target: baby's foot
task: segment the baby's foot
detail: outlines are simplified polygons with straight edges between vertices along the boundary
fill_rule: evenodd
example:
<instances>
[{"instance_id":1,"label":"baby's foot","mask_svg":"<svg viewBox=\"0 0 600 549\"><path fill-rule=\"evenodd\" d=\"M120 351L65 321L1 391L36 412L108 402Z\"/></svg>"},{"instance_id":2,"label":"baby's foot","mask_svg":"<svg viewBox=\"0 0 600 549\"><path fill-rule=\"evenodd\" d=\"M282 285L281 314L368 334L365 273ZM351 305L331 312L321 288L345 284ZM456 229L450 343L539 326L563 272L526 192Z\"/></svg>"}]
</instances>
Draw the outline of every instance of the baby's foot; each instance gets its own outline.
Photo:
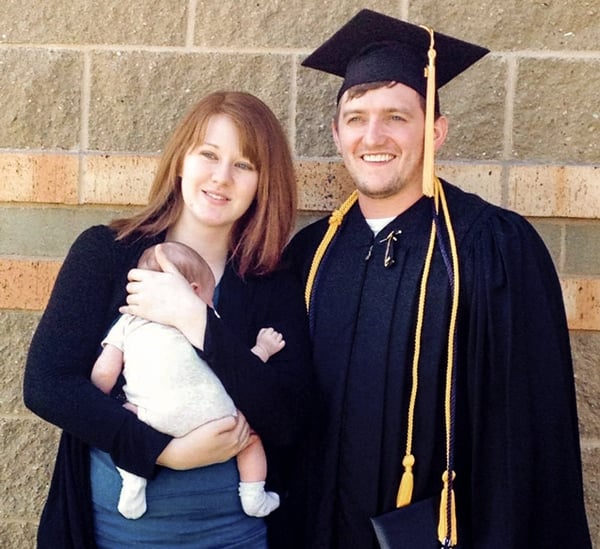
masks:
<instances>
[{"instance_id":1,"label":"baby's foot","mask_svg":"<svg viewBox=\"0 0 600 549\"><path fill-rule=\"evenodd\" d=\"M239 493L243 510L247 515L257 517L262 517L266 516L279 507L280 503L280 499L277 493L273 492L268 492L264 490L264 482L240 482L239 487Z\"/></svg>"},{"instance_id":2,"label":"baby's foot","mask_svg":"<svg viewBox=\"0 0 600 549\"><path fill-rule=\"evenodd\" d=\"M119 512L126 518L131 519L136 519L141 517L147 510L145 489L146 485L145 479L131 474L121 469L117 468L123 480L119 500L117 507Z\"/></svg>"}]
</instances>

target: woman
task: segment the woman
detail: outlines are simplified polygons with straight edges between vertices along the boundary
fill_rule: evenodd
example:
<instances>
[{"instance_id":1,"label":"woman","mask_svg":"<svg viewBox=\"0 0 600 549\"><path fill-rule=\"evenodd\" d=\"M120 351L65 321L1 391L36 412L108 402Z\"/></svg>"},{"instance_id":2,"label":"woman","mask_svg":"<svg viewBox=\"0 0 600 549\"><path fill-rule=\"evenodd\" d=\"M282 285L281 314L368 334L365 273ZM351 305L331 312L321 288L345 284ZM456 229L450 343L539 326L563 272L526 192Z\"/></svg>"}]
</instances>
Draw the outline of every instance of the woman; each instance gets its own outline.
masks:
<instances>
[{"instance_id":1,"label":"woman","mask_svg":"<svg viewBox=\"0 0 600 549\"><path fill-rule=\"evenodd\" d=\"M76 241L67 255L31 345L24 378L24 402L33 412L63 429L54 475L38 532L38 548L147 547L267 547L264 520L245 516L237 495L237 471L233 457L248 444L250 425L262 439L268 453L271 486L284 495L282 463L275 461L288 453L303 424L308 392L308 338L301 290L289 274L279 269L280 254L292 230L296 205L293 166L284 133L269 107L253 96L237 92L217 92L202 99L180 123L164 150L150 194L148 206L136 216L86 230ZM176 440L152 429L112 398L95 388L89 378L101 339L120 311L177 327L206 358L240 411L239 415L212 422ZM218 282L217 314L195 295L186 280L165 257L160 258L163 273L134 268L144 248L165 240L182 241L206 258ZM116 506L120 482L115 466L149 479L147 496L148 512L141 518L131 522L119 515ZM266 364L249 351L259 327L270 326L285 335L286 347Z\"/></svg>"}]
</instances>

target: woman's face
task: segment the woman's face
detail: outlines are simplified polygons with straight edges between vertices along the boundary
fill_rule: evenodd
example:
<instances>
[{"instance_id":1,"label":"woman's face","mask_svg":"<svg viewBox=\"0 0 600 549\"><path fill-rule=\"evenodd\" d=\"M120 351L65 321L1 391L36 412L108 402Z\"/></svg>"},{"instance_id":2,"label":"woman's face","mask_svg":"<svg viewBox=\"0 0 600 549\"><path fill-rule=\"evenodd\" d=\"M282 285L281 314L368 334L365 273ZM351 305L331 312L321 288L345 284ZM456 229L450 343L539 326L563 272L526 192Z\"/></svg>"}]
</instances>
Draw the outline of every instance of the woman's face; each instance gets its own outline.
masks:
<instances>
[{"instance_id":1,"label":"woman's face","mask_svg":"<svg viewBox=\"0 0 600 549\"><path fill-rule=\"evenodd\" d=\"M238 129L227 115L219 114L211 117L208 123L204 140L188 152L184 158L181 176L181 183L184 206L179 222L191 227L199 225L230 230L233 225L248 209L256 196L258 183L258 172L253 163L242 153Z\"/></svg>"}]
</instances>

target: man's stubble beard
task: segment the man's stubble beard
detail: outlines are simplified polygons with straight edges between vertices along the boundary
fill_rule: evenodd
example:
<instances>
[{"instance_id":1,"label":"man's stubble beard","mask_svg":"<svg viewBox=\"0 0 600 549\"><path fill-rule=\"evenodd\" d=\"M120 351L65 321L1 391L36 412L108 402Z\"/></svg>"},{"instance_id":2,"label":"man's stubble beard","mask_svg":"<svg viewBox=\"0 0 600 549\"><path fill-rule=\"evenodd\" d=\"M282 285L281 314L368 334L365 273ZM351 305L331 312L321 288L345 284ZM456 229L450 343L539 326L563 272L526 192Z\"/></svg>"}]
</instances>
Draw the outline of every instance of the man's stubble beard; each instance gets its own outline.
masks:
<instances>
[{"instance_id":1,"label":"man's stubble beard","mask_svg":"<svg viewBox=\"0 0 600 549\"><path fill-rule=\"evenodd\" d=\"M384 184L377 184L375 187L367 181L363 181L355 179L355 185L358 191L364 196L374 200L389 198L396 195L409 186L409 183L399 176L390 179Z\"/></svg>"}]
</instances>

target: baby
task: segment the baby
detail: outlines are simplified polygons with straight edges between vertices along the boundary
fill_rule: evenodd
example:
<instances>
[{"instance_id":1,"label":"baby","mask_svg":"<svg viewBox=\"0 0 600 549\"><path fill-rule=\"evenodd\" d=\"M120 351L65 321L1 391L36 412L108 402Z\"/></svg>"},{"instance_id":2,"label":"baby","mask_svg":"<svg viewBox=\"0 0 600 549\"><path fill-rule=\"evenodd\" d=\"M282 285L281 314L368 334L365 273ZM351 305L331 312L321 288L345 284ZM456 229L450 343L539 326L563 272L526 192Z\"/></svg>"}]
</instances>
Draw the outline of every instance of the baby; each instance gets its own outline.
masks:
<instances>
[{"instance_id":1,"label":"baby","mask_svg":"<svg viewBox=\"0 0 600 549\"><path fill-rule=\"evenodd\" d=\"M127 401L126 407L137 413L139 419L164 433L179 438L204 423L237 413L235 405L218 378L181 332L175 328L125 314L118 319L102 342L103 349L94 366L91 375L92 382L105 393L110 393L122 370L126 382L123 388ZM265 452L259 437L254 434L249 445L237 455L237 464L240 476L239 491L242 507L247 515L259 517L266 516L279 506L279 495L264 490L267 466ZM159 245L166 256L189 282L197 295L212 307L215 282L211 269L201 256L184 244L177 242L165 242ZM126 518L136 519L146 512L145 479L116 467L123 481L117 510ZM259 331L255 346L251 349L264 363L286 345L282 335L271 328L264 328ZM160 271L153 246L144 251L138 263L139 268Z\"/></svg>"}]
</instances>

